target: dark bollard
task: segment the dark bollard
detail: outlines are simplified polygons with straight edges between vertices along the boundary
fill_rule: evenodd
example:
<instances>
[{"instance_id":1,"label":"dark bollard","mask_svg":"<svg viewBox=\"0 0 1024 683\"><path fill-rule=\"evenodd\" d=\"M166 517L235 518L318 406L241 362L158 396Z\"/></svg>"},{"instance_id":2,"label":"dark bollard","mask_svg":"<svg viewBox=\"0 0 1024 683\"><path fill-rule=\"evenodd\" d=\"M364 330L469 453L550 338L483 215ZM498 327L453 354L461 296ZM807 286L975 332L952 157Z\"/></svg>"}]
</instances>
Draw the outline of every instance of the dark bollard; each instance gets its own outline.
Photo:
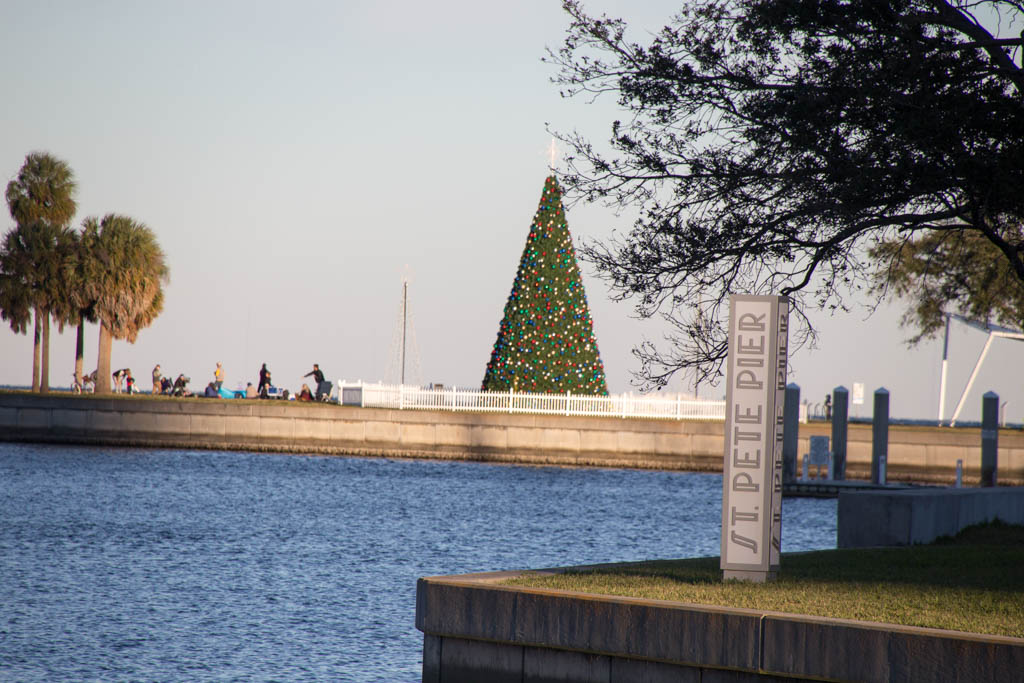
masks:
<instances>
[{"instance_id":1,"label":"dark bollard","mask_svg":"<svg viewBox=\"0 0 1024 683\"><path fill-rule=\"evenodd\" d=\"M871 480L873 484L885 484L885 474L887 462L889 415L889 392L884 388L879 388L874 395L874 402L872 436L872 453Z\"/></svg>"},{"instance_id":2,"label":"dark bollard","mask_svg":"<svg viewBox=\"0 0 1024 683\"><path fill-rule=\"evenodd\" d=\"M981 442L981 487L993 487L997 485L998 430L999 396L992 391L983 394Z\"/></svg>"},{"instance_id":3,"label":"dark bollard","mask_svg":"<svg viewBox=\"0 0 1024 683\"><path fill-rule=\"evenodd\" d=\"M849 392L844 386L838 386L833 391L833 414L831 435L833 458L833 479L844 481L847 449L848 415L848 408Z\"/></svg>"},{"instance_id":4,"label":"dark bollard","mask_svg":"<svg viewBox=\"0 0 1024 683\"><path fill-rule=\"evenodd\" d=\"M796 383L791 383L786 386L785 392L784 413L783 460L783 482L791 482L796 479L798 447L800 396L800 388Z\"/></svg>"}]
</instances>

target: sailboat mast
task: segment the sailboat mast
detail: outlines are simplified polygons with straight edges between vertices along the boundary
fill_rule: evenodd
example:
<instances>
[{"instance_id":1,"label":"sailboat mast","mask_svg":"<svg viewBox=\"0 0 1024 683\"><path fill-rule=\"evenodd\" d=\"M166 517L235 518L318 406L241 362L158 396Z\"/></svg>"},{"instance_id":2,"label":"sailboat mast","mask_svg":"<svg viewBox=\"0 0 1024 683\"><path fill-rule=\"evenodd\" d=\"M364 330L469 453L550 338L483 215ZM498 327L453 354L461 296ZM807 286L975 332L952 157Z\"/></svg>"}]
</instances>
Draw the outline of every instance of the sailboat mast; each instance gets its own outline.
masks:
<instances>
[{"instance_id":1,"label":"sailboat mast","mask_svg":"<svg viewBox=\"0 0 1024 683\"><path fill-rule=\"evenodd\" d=\"M407 292L408 282L404 280L403 285L402 318L402 336L401 359L401 385L405 384L406 345L407 317Z\"/></svg>"}]
</instances>

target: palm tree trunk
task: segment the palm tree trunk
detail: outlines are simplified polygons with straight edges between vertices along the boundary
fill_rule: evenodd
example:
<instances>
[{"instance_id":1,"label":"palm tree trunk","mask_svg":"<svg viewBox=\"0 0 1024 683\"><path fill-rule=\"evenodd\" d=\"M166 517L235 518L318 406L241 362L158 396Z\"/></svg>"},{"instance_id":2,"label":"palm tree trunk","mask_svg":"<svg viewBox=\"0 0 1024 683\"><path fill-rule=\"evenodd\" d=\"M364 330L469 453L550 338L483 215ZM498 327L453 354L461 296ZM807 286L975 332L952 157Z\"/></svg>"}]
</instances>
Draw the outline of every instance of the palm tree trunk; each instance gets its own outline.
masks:
<instances>
[{"instance_id":1,"label":"palm tree trunk","mask_svg":"<svg viewBox=\"0 0 1024 683\"><path fill-rule=\"evenodd\" d=\"M39 372L40 345L41 339L41 325L39 308L34 308L34 330L33 353L32 382L32 392L38 392L40 387Z\"/></svg>"},{"instance_id":2,"label":"palm tree trunk","mask_svg":"<svg viewBox=\"0 0 1024 683\"><path fill-rule=\"evenodd\" d=\"M111 360L112 342L113 338L111 333L103 322L100 323L99 346L97 369L97 376L95 388L95 393L100 394L107 394L111 393Z\"/></svg>"},{"instance_id":3,"label":"palm tree trunk","mask_svg":"<svg viewBox=\"0 0 1024 683\"><path fill-rule=\"evenodd\" d=\"M74 373L75 382L82 387L82 382L84 359L84 336L85 332L84 327L85 321L83 316L77 327L76 351Z\"/></svg>"},{"instance_id":4,"label":"palm tree trunk","mask_svg":"<svg viewBox=\"0 0 1024 683\"><path fill-rule=\"evenodd\" d=\"M49 377L49 358L50 336L50 318L49 311L45 311L42 321L41 369L40 388L40 393L48 393L50 388Z\"/></svg>"}]
</instances>

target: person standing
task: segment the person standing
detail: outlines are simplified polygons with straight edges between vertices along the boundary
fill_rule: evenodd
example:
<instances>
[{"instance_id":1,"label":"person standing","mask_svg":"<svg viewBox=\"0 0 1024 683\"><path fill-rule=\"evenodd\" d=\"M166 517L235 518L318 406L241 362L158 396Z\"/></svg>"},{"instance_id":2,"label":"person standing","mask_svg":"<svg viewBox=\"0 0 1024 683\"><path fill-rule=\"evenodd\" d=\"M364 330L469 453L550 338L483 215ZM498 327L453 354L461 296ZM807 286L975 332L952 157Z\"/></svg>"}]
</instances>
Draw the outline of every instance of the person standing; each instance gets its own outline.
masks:
<instances>
[{"instance_id":1,"label":"person standing","mask_svg":"<svg viewBox=\"0 0 1024 683\"><path fill-rule=\"evenodd\" d=\"M318 385L324 381L324 374L319 368L318 364L314 363L313 366L313 370L309 373L303 376L306 377L312 376L314 380Z\"/></svg>"},{"instance_id":2,"label":"person standing","mask_svg":"<svg viewBox=\"0 0 1024 683\"><path fill-rule=\"evenodd\" d=\"M325 394L330 395L330 387L324 387L324 373L319 368L318 364L314 363L312 371L303 376L306 377L312 376L315 382L315 396L316 400L322 400Z\"/></svg>"},{"instance_id":3,"label":"person standing","mask_svg":"<svg viewBox=\"0 0 1024 683\"><path fill-rule=\"evenodd\" d=\"M257 392L260 396L264 396L266 388L268 390L271 384L271 374L267 367L266 363L263 363L259 373L259 380Z\"/></svg>"},{"instance_id":4,"label":"person standing","mask_svg":"<svg viewBox=\"0 0 1024 683\"><path fill-rule=\"evenodd\" d=\"M152 372L152 394L156 395L162 393L162 373L160 364L156 364Z\"/></svg>"},{"instance_id":5,"label":"person standing","mask_svg":"<svg viewBox=\"0 0 1024 683\"><path fill-rule=\"evenodd\" d=\"M222 386L224 378L224 373L221 362L217 362L216 367L214 374L214 384L218 392L219 392Z\"/></svg>"},{"instance_id":6,"label":"person standing","mask_svg":"<svg viewBox=\"0 0 1024 683\"><path fill-rule=\"evenodd\" d=\"M122 393L123 382L127 375L130 374L130 370L126 368L124 369L120 369L112 373L112 377L114 386L114 393Z\"/></svg>"}]
</instances>

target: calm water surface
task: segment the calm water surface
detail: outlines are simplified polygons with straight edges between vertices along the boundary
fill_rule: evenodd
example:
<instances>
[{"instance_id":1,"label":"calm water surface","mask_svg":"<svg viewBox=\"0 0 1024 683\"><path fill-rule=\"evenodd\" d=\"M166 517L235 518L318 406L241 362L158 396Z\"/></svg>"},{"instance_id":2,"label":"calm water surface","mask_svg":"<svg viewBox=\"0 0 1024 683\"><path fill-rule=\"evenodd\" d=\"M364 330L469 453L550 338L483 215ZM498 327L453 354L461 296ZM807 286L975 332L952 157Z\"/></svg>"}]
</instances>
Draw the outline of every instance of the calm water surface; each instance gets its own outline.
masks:
<instances>
[{"instance_id":1,"label":"calm water surface","mask_svg":"<svg viewBox=\"0 0 1024 683\"><path fill-rule=\"evenodd\" d=\"M718 554L721 483L719 475L635 471L513 467L463 463L194 451L114 449L0 443L0 681L255 681L272 680L419 681L422 635L414 629L415 579L425 575ZM835 500L784 499L783 551L835 548Z\"/></svg>"}]
</instances>

